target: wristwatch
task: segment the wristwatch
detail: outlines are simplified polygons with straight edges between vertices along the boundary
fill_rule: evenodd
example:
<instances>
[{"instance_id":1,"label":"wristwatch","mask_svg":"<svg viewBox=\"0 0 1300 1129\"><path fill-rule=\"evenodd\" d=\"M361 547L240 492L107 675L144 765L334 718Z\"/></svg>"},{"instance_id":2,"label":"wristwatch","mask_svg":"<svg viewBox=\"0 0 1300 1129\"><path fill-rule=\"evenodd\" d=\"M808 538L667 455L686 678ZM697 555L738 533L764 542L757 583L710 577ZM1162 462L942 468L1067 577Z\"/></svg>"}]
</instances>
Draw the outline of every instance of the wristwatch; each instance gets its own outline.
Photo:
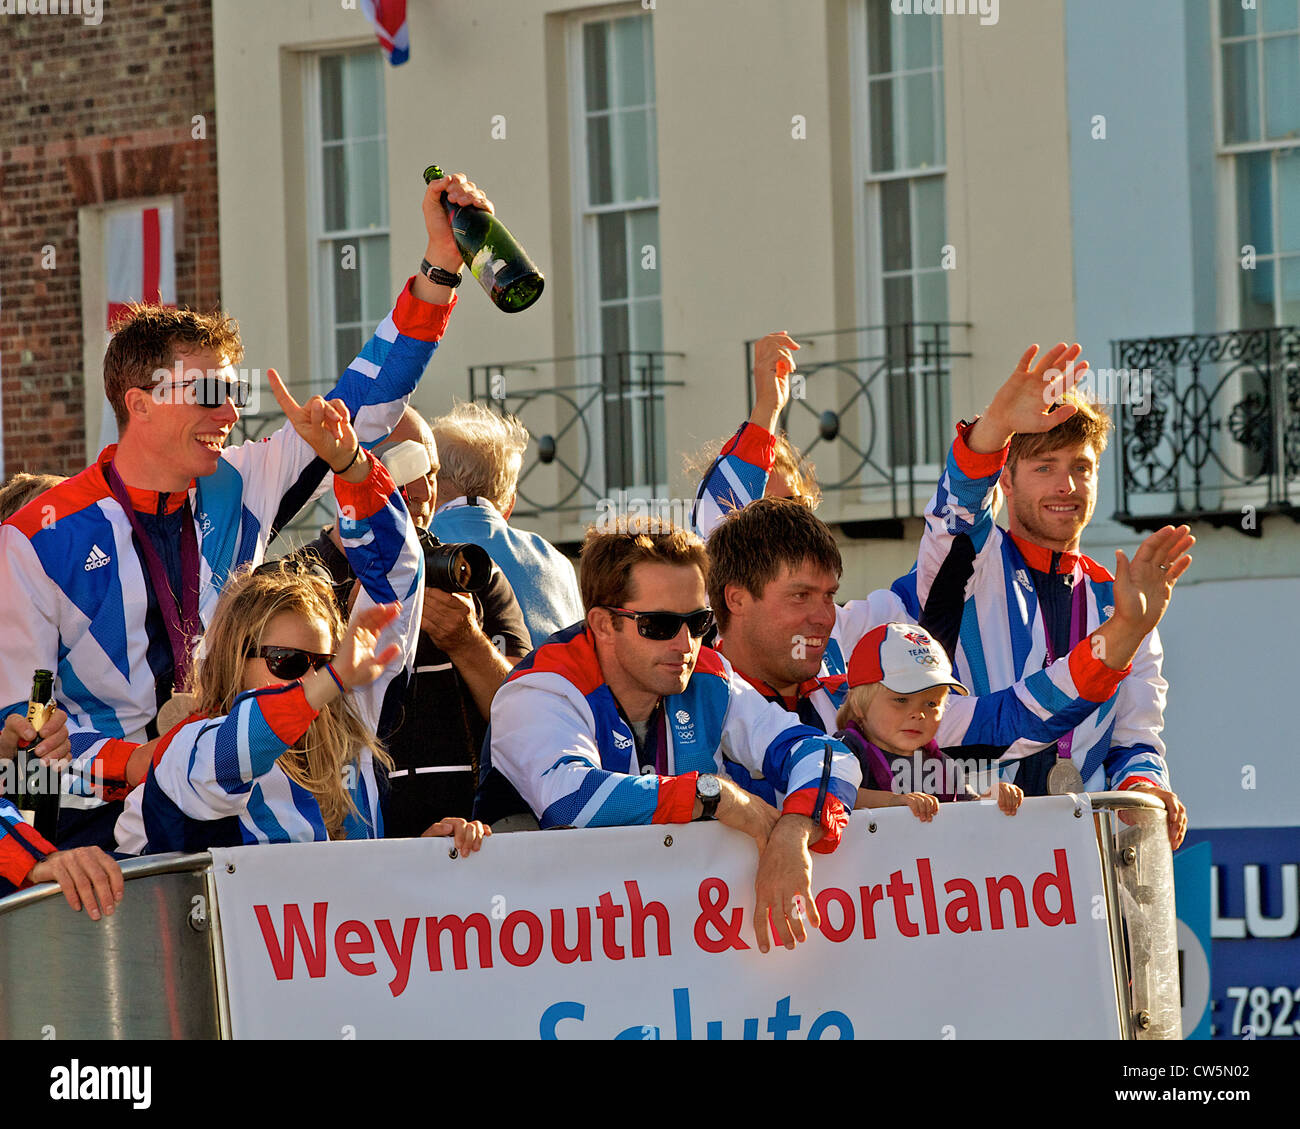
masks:
<instances>
[{"instance_id":1,"label":"wristwatch","mask_svg":"<svg viewBox=\"0 0 1300 1129\"><path fill-rule=\"evenodd\" d=\"M426 259L421 259L420 272L436 285L445 285L453 289L459 286L463 277L457 272L451 272L432 264Z\"/></svg>"},{"instance_id":2,"label":"wristwatch","mask_svg":"<svg viewBox=\"0 0 1300 1129\"><path fill-rule=\"evenodd\" d=\"M702 803L702 810L699 820L713 819L720 801L721 793L720 781L717 776L709 773L702 773L697 777L696 788L696 797Z\"/></svg>"}]
</instances>

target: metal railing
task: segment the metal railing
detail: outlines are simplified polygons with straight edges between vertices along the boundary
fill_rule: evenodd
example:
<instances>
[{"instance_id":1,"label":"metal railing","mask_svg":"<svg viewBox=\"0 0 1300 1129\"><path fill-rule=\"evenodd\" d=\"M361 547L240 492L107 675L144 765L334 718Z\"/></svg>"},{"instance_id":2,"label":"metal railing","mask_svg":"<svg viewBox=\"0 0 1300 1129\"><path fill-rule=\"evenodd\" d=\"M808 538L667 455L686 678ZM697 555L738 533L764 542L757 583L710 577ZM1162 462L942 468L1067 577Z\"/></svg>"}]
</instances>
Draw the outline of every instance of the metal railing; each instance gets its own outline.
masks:
<instances>
[{"instance_id":1,"label":"metal railing","mask_svg":"<svg viewBox=\"0 0 1300 1129\"><path fill-rule=\"evenodd\" d=\"M662 402L667 388L683 387L682 381L665 379L665 359L684 357L682 353L658 351L622 351L480 365L469 367L469 398L521 419L533 437L519 477L516 515L535 516L545 513L581 515L618 490L654 489L666 483L668 466Z\"/></svg>"},{"instance_id":2,"label":"metal railing","mask_svg":"<svg viewBox=\"0 0 1300 1129\"><path fill-rule=\"evenodd\" d=\"M231 1037L211 855L205 854L170 854L124 861L121 866L128 893L115 913L93 922L85 912L71 912L57 884L42 884L0 900L0 1039L211 1039Z\"/></svg>"},{"instance_id":3,"label":"metal railing","mask_svg":"<svg viewBox=\"0 0 1300 1129\"><path fill-rule=\"evenodd\" d=\"M791 383L791 400L780 421L792 445L816 464L822 494L859 490L861 500L887 504L891 518L919 517L937 476L929 471L943 464L950 438L950 389L952 361L971 355L951 348L952 331L971 328L968 322L909 322L814 333L791 334L803 347L796 357L798 367ZM755 401L752 373L756 339L745 342L745 385L750 409Z\"/></svg>"},{"instance_id":4,"label":"metal railing","mask_svg":"<svg viewBox=\"0 0 1300 1129\"><path fill-rule=\"evenodd\" d=\"M1172 518L1238 526L1248 533L1260 533L1258 522L1242 522L1243 506L1300 517L1300 327L1289 326L1208 334L1112 341L1112 353L1117 373L1124 374L1131 390L1136 380L1147 382L1148 396L1128 396L1114 408L1120 469L1117 520L1140 529L1158 527Z\"/></svg>"},{"instance_id":5,"label":"metal railing","mask_svg":"<svg viewBox=\"0 0 1300 1129\"><path fill-rule=\"evenodd\" d=\"M1174 895L1173 859L1166 828L1166 810L1156 797L1129 791L1089 793L1101 858L1122 1038L1149 1040L1182 1038L1179 962Z\"/></svg>"}]
</instances>

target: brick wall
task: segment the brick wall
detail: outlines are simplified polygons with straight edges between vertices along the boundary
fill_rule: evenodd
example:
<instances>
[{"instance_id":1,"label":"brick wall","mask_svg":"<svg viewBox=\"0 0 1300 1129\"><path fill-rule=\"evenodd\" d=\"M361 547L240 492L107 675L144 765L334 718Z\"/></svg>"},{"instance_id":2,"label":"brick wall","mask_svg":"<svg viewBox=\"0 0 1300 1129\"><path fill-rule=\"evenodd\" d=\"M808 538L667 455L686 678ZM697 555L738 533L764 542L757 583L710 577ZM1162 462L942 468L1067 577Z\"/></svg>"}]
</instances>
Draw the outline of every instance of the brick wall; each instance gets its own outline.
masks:
<instances>
[{"instance_id":1,"label":"brick wall","mask_svg":"<svg viewBox=\"0 0 1300 1129\"><path fill-rule=\"evenodd\" d=\"M70 474L85 466L85 419L78 207L177 193L176 274L178 303L206 309L220 302L216 167L216 133L210 0L101 0L99 26L87 26L78 15L0 15L0 392L3 396L4 473L25 469ZM194 140L192 118L200 113L205 118L206 140ZM55 270L42 269L42 247L55 247ZM93 395L100 395L97 370Z\"/></svg>"}]
</instances>

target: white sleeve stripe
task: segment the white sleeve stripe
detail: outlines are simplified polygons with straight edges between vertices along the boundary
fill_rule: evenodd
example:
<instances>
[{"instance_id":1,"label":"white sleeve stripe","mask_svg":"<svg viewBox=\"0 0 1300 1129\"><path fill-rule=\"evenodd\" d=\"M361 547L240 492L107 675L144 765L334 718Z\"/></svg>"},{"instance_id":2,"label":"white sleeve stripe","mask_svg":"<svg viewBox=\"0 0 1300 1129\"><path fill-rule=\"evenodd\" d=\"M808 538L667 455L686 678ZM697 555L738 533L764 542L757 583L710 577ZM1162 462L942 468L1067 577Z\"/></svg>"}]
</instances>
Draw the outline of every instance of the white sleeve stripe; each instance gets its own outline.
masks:
<instances>
[{"instance_id":1,"label":"white sleeve stripe","mask_svg":"<svg viewBox=\"0 0 1300 1129\"><path fill-rule=\"evenodd\" d=\"M618 774L611 773L598 787L574 820L573 825L579 827L586 826L595 815L606 799L623 778Z\"/></svg>"}]
</instances>

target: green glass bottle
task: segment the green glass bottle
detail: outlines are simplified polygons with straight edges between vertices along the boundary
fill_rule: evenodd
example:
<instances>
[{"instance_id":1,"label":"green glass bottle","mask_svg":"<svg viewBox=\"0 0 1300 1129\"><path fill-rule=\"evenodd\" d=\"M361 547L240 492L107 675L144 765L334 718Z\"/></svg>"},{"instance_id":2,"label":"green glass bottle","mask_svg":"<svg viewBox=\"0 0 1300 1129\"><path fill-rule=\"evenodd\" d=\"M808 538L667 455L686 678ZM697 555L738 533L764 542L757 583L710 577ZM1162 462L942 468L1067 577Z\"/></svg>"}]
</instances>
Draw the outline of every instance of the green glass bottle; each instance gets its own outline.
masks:
<instances>
[{"instance_id":1,"label":"green glass bottle","mask_svg":"<svg viewBox=\"0 0 1300 1129\"><path fill-rule=\"evenodd\" d=\"M15 804L23 815L41 835L53 842L58 816L61 772L55 767L42 765L26 756L26 748L21 749L18 760L18 792L15 798ZM48 720L55 708L53 697L53 673L47 670L36 670L34 676L32 692L27 711L27 720L38 733ZM31 744L35 747L39 738Z\"/></svg>"},{"instance_id":2,"label":"green glass bottle","mask_svg":"<svg viewBox=\"0 0 1300 1129\"><path fill-rule=\"evenodd\" d=\"M451 223L453 234L465 264L496 306L506 312L520 312L536 302L544 289L544 277L521 246L495 215L475 207L452 204L443 192L442 203ZM444 177L440 166L430 165L423 173L426 184Z\"/></svg>"}]
</instances>

